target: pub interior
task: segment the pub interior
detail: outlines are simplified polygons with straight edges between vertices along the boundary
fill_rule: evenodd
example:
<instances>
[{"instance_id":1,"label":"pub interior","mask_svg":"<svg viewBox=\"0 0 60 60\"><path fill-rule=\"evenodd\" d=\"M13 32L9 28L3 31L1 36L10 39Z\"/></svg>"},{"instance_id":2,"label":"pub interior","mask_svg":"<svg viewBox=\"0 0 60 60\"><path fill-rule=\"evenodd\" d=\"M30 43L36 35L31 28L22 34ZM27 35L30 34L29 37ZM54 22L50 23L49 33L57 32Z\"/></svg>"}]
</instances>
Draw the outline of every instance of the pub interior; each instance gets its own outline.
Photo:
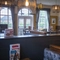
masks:
<instances>
[{"instance_id":1,"label":"pub interior","mask_svg":"<svg viewBox=\"0 0 60 60\"><path fill-rule=\"evenodd\" d=\"M58 0L49 0L51 1L45 0L0 0L0 60L59 60L60 58L60 54L59 56L60 52L60 1ZM14 45L14 49L13 47ZM17 55L16 53L17 51Z\"/></svg>"}]
</instances>

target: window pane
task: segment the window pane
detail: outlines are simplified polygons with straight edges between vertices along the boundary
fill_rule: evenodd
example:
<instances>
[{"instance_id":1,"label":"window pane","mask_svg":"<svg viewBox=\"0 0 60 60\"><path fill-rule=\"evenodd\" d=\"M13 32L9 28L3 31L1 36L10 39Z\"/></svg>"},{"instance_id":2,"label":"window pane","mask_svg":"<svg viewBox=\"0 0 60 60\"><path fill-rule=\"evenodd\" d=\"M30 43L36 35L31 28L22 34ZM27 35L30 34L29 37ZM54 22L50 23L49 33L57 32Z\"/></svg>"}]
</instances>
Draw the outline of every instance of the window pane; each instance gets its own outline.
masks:
<instances>
[{"instance_id":1,"label":"window pane","mask_svg":"<svg viewBox=\"0 0 60 60\"><path fill-rule=\"evenodd\" d=\"M7 24L8 23L7 19L8 21L7 16L1 16L1 24Z\"/></svg>"},{"instance_id":2,"label":"window pane","mask_svg":"<svg viewBox=\"0 0 60 60\"><path fill-rule=\"evenodd\" d=\"M18 14L18 16L21 16L21 9Z\"/></svg>"},{"instance_id":3,"label":"window pane","mask_svg":"<svg viewBox=\"0 0 60 60\"><path fill-rule=\"evenodd\" d=\"M24 19L19 19L19 28L24 28Z\"/></svg>"},{"instance_id":4,"label":"window pane","mask_svg":"<svg viewBox=\"0 0 60 60\"><path fill-rule=\"evenodd\" d=\"M22 9L22 13L26 13L24 14L28 13L28 9L24 8Z\"/></svg>"},{"instance_id":5,"label":"window pane","mask_svg":"<svg viewBox=\"0 0 60 60\"><path fill-rule=\"evenodd\" d=\"M2 8L1 11L1 15L7 15L8 13L7 12L7 8Z\"/></svg>"},{"instance_id":6,"label":"window pane","mask_svg":"<svg viewBox=\"0 0 60 60\"><path fill-rule=\"evenodd\" d=\"M12 17L13 16L9 16L9 21L8 28L11 29L13 28Z\"/></svg>"},{"instance_id":7,"label":"window pane","mask_svg":"<svg viewBox=\"0 0 60 60\"><path fill-rule=\"evenodd\" d=\"M13 25L12 21L11 10L9 8L5 7L0 7L0 24L8 24L8 28L13 28L13 26L11 25Z\"/></svg>"},{"instance_id":8,"label":"window pane","mask_svg":"<svg viewBox=\"0 0 60 60\"><path fill-rule=\"evenodd\" d=\"M28 28L31 24L30 20L31 21L30 19L26 19L26 28Z\"/></svg>"},{"instance_id":9,"label":"window pane","mask_svg":"<svg viewBox=\"0 0 60 60\"><path fill-rule=\"evenodd\" d=\"M46 11L42 10L40 12L40 16L46 16ZM42 12L42 13L41 14L41 12Z\"/></svg>"},{"instance_id":10,"label":"window pane","mask_svg":"<svg viewBox=\"0 0 60 60\"><path fill-rule=\"evenodd\" d=\"M26 16L30 15L31 11L29 10L30 9L24 8L19 11L18 16Z\"/></svg>"},{"instance_id":11,"label":"window pane","mask_svg":"<svg viewBox=\"0 0 60 60\"><path fill-rule=\"evenodd\" d=\"M48 20L47 11L41 10L40 11L39 17L38 28L39 30L46 29L48 29Z\"/></svg>"},{"instance_id":12,"label":"window pane","mask_svg":"<svg viewBox=\"0 0 60 60\"><path fill-rule=\"evenodd\" d=\"M10 12L7 14L11 15L11 10L7 10Z\"/></svg>"},{"instance_id":13,"label":"window pane","mask_svg":"<svg viewBox=\"0 0 60 60\"><path fill-rule=\"evenodd\" d=\"M28 14L28 9L24 8L22 10L22 16L27 16Z\"/></svg>"},{"instance_id":14,"label":"window pane","mask_svg":"<svg viewBox=\"0 0 60 60\"><path fill-rule=\"evenodd\" d=\"M29 11L29 15L31 13L30 9Z\"/></svg>"}]
</instances>

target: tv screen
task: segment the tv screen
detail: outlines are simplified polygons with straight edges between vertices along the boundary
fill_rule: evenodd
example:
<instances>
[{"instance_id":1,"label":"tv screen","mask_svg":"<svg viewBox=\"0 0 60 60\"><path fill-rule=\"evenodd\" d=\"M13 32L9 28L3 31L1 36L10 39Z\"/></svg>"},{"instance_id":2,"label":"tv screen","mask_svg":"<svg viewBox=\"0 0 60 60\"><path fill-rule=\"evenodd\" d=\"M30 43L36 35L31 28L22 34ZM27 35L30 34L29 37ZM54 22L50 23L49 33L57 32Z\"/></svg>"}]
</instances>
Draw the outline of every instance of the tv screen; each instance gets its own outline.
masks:
<instances>
[{"instance_id":1,"label":"tv screen","mask_svg":"<svg viewBox=\"0 0 60 60\"><path fill-rule=\"evenodd\" d=\"M4 33L4 30L8 28L8 25L6 24L0 24L0 33Z\"/></svg>"}]
</instances>

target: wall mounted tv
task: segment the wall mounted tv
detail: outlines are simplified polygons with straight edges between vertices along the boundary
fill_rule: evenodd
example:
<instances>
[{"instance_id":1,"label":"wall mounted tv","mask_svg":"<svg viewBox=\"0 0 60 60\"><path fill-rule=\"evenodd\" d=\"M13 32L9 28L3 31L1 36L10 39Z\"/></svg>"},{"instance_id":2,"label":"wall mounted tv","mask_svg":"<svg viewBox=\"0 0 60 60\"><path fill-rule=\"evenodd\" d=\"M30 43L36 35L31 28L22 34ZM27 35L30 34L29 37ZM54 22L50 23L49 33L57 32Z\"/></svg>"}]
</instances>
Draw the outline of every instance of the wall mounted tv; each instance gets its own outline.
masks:
<instances>
[{"instance_id":1,"label":"wall mounted tv","mask_svg":"<svg viewBox=\"0 0 60 60\"><path fill-rule=\"evenodd\" d=\"M4 33L4 30L8 28L8 25L6 24L0 24L0 33Z\"/></svg>"}]
</instances>

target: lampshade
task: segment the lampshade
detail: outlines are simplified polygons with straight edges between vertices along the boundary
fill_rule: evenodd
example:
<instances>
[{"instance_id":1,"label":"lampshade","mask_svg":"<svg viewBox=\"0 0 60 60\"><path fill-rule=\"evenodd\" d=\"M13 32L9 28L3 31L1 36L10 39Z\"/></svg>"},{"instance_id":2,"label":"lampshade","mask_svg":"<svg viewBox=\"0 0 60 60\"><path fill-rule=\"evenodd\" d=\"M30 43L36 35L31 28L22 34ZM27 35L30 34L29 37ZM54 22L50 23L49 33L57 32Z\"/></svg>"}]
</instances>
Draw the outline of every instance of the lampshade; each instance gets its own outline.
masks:
<instances>
[{"instance_id":1,"label":"lampshade","mask_svg":"<svg viewBox=\"0 0 60 60\"><path fill-rule=\"evenodd\" d=\"M53 5L52 8L53 11L58 12L60 11L60 6L58 5Z\"/></svg>"},{"instance_id":2,"label":"lampshade","mask_svg":"<svg viewBox=\"0 0 60 60\"><path fill-rule=\"evenodd\" d=\"M43 8L43 4L41 3L39 4L38 5L38 9L42 9Z\"/></svg>"},{"instance_id":3,"label":"lampshade","mask_svg":"<svg viewBox=\"0 0 60 60\"><path fill-rule=\"evenodd\" d=\"M56 4L52 6L52 10L56 12L59 12L60 11L60 7L57 2L59 1L56 0L55 3Z\"/></svg>"}]
</instances>

